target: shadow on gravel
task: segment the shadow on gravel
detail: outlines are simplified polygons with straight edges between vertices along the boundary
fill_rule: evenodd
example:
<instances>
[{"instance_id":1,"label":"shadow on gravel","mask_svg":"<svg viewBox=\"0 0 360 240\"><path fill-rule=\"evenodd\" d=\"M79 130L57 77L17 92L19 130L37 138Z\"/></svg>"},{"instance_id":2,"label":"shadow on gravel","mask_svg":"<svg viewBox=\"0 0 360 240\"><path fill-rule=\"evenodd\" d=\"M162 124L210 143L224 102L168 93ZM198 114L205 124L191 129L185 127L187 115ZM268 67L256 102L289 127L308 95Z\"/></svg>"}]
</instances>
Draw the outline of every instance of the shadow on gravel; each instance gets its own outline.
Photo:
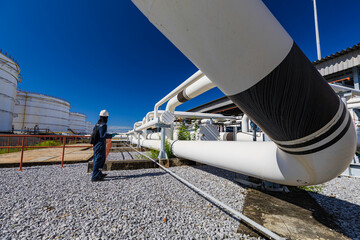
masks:
<instances>
[{"instance_id":1,"label":"shadow on gravel","mask_svg":"<svg viewBox=\"0 0 360 240\"><path fill-rule=\"evenodd\" d=\"M328 206L325 208L329 209L331 208L332 214L329 214L332 218L337 219L338 222L341 222L342 226L348 230L347 226L351 226L353 231L346 232L345 235L353 239L360 239L360 205L354 204L347 201L342 200L335 197L329 197L322 194L312 192L308 194L317 199L323 205Z\"/></svg>"},{"instance_id":2,"label":"shadow on gravel","mask_svg":"<svg viewBox=\"0 0 360 240\"><path fill-rule=\"evenodd\" d=\"M209 173L216 176L221 177L230 181L233 181L234 183L234 178L236 173L234 173L234 172L207 165L204 165L200 166L190 166L192 167Z\"/></svg>"},{"instance_id":3,"label":"shadow on gravel","mask_svg":"<svg viewBox=\"0 0 360 240\"><path fill-rule=\"evenodd\" d=\"M255 199L247 199L247 201L260 201L259 210L264 207L269 208L267 205L270 201L268 197L277 199L281 202L290 204L299 207L305 211L309 211L311 216L318 222L327 227L343 234L347 237L354 239L358 238L357 233L345 230L340 227L336 221L337 220L342 223L342 226L353 226L353 229L360 229L360 221L358 220L360 216L360 206L334 197L330 197L319 193L312 192L310 193L306 191L300 190L294 187L290 187L291 193L260 191L262 195ZM240 174L240 176L233 172L206 165L204 166L194 166L194 168L201 170L234 182L234 176L242 178L246 176ZM320 200L321 204L327 206L327 210L331 205L331 210L335 214L331 214L326 211L315 201L315 198ZM287 209L283 208L282 215L292 215L295 213L286 213ZM246 185L239 184L246 189L250 189ZM262 222L259 218L258 221ZM353 216L358 216L357 218Z\"/></svg>"},{"instance_id":4,"label":"shadow on gravel","mask_svg":"<svg viewBox=\"0 0 360 240\"><path fill-rule=\"evenodd\" d=\"M141 174L129 175L113 176L109 176L105 177L104 181L122 180L125 180L134 178L151 177L160 176L168 173L164 172L159 172L157 173L147 173Z\"/></svg>"}]
</instances>

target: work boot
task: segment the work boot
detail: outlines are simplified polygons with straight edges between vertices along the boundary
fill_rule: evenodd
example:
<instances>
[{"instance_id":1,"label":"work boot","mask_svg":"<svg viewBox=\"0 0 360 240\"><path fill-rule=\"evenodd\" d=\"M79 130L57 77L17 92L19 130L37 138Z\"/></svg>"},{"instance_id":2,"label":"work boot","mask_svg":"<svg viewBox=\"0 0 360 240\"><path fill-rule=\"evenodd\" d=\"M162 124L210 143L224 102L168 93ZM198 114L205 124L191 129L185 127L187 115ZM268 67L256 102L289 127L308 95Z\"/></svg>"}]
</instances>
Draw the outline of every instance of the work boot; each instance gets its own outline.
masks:
<instances>
[{"instance_id":1,"label":"work boot","mask_svg":"<svg viewBox=\"0 0 360 240\"><path fill-rule=\"evenodd\" d=\"M102 177L95 179L91 179L92 182L103 181L104 181L104 177Z\"/></svg>"}]
</instances>

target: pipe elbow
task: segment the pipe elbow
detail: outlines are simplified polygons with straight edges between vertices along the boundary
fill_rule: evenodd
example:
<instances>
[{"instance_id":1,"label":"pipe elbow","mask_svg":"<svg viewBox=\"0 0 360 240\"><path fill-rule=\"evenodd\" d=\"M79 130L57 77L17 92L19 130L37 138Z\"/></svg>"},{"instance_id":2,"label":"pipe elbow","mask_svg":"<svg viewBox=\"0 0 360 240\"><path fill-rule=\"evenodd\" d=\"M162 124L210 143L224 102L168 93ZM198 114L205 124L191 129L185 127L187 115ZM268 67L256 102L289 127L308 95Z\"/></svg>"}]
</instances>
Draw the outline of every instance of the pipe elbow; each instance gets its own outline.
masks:
<instances>
[{"instance_id":1,"label":"pipe elbow","mask_svg":"<svg viewBox=\"0 0 360 240\"><path fill-rule=\"evenodd\" d=\"M166 106L166 111L173 112L176 110L174 109L182 103L180 102L179 102L177 97L172 97L174 98L171 98L168 102Z\"/></svg>"},{"instance_id":2,"label":"pipe elbow","mask_svg":"<svg viewBox=\"0 0 360 240\"><path fill-rule=\"evenodd\" d=\"M351 162L357 147L357 136L354 125L349 113L342 103L339 111L332 121L323 128L312 134L299 140L285 143L277 143L278 148L276 152L276 157L279 168L286 180L287 185L299 186L320 184L328 181L340 175L348 167Z\"/></svg>"}]
</instances>

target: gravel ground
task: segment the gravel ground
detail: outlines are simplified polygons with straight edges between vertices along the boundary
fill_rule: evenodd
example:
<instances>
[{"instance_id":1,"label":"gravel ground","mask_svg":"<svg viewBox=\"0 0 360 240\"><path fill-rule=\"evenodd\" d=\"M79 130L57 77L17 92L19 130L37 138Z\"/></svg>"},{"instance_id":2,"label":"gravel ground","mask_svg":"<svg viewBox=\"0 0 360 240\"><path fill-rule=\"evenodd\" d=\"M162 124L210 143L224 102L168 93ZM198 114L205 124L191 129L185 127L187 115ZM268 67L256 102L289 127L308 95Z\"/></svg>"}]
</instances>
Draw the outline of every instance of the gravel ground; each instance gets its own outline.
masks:
<instances>
[{"instance_id":1,"label":"gravel ground","mask_svg":"<svg viewBox=\"0 0 360 240\"><path fill-rule=\"evenodd\" d=\"M318 185L322 188L319 193L314 193L310 192L311 196L330 214L333 215L336 220L337 224L341 227L345 234L353 239L360 240L360 178L346 177L341 176L334 179L322 185Z\"/></svg>"},{"instance_id":2,"label":"gravel ground","mask_svg":"<svg viewBox=\"0 0 360 240\"><path fill-rule=\"evenodd\" d=\"M145 157L141 157L141 155L135 152L131 152L125 151L127 152L110 152L108 156L107 155L107 160L111 160L109 161L116 160L124 160L141 159L139 158L143 159Z\"/></svg>"},{"instance_id":3,"label":"gravel ground","mask_svg":"<svg viewBox=\"0 0 360 240\"><path fill-rule=\"evenodd\" d=\"M52 166L28 167L22 172L17 172L14 168L0 169L0 239L143 239L148 238L155 239L221 239L225 238L236 239L244 237L236 232L239 222L192 191L172 177L159 169L126 170L109 172L106 182L90 182L90 173L86 173L87 164L68 165L63 169L56 165ZM170 169L220 200L241 212L246 192L245 189L229 180L233 177L232 173L222 170L207 166L195 167L179 167Z\"/></svg>"}]
</instances>

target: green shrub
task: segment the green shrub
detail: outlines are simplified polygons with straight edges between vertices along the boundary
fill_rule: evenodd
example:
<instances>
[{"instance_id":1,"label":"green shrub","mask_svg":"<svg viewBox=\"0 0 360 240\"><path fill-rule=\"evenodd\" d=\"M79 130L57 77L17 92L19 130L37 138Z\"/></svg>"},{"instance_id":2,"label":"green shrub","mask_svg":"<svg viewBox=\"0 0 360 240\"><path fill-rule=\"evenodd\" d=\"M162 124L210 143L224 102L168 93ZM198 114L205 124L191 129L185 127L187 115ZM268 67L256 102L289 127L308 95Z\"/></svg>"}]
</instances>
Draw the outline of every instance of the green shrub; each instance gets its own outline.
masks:
<instances>
[{"instance_id":1,"label":"green shrub","mask_svg":"<svg viewBox=\"0 0 360 240\"><path fill-rule=\"evenodd\" d=\"M185 123L182 123L178 129L179 130L178 137L179 140L191 140L191 135L186 126Z\"/></svg>"},{"instance_id":2,"label":"green shrub","mask_svg":"<svg viewBox=\"0 0 360 240\"><path fill-rule=\"evenodd\" d=\"M40 146L58 146L62 144L61 142L55 141L44 141L40 143ZM37 146L38 146L38 144L34 145Z\"/></svg>"},{"instance_id":3,"label":"green shrub","mask_svg":"<svg viewBox=\"0 0 360 240\"><path fill-rule=\"evenodd\" d=\"M310 192L314 192L317 193L321 192L322 188L323 190L324 185L313 185L311 186L299 186L297 187L298 189Z\"/></svg>"},{"instance_id":4,"label":"green shrub","mask_svg":"<svg viewBox=\"0 0 360 240\"><path fill-rule=\"evenodd\" d=\"M62 142L54 141L53 141L47 140L49 141L44 141L39 144L35 144L34 146L57 146L62 145ZM9 153L16 152L22 151L21 150L21 146L18 148L10 148L9 151ZM4 154L8 153L8 150L8 149L0 149L0 154ZM26 146L24 149L24 151L30 150L34 150L36 148L31 148L31 146Z\"/></svg>"},{"instance_id":5,"label":"green shrub","mask_svg":"<svg viewBox=\"0 0 360 240\"><path fill-rule=\"evenodd\" d=\"M174 157L171 146L171 144L166 138L165 143L165 151L168 157L169 158L170 158Z\"/></svg>"},{"instance_id":6,"label":"green shrub","mask_svg":"<svg viewBox=\"0 0 360 240\"><path fill-rule=\"evenodd\" d=\"M155 160L156 159L158 158L159 152L159 151L154 149L150 149L150 152L146 155L149 155L147 156Z\"/></svg>"}]
</instances>

